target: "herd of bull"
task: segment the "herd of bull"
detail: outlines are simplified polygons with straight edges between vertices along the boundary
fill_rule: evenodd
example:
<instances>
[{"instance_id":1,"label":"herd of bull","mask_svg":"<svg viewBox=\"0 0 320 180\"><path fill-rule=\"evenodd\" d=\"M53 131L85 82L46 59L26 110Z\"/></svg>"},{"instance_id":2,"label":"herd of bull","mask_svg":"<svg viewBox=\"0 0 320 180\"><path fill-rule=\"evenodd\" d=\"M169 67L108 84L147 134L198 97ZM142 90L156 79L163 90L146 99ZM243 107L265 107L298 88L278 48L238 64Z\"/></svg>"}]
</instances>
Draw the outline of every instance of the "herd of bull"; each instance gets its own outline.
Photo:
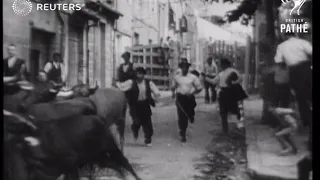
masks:
<instances>
[{"instance_id":1,"label":"herd of bull","mask_svg":"<svg viewBox=\"0 0 320 180\"><path fill-rule=\"evenodd\" d=\"M39 98L34 95L33 90L25 90L20 88L15 92L8 94L4 94L4 121L5 129L4 133L5 151L5 180L55 180L64 174L64 179L79 179L79 170L86 166L93 170L95 166L114 169L125 179L124 169L129 172L138 180L142 179L136 173L123 153L125 120L127 105L126 99L124 93L116 89L108 88L103 89L101 88L91 89L86 85L79 85L71 89L74 93L79 95L67 100L47 99L44 97ZM109 128L112 124L116 124L120 137L120 149ZM28 105L27 107L21 108L22 103L30 100L34 103ZM91 92L85 95L78 92Z\"/></svg>"}]
</instances>

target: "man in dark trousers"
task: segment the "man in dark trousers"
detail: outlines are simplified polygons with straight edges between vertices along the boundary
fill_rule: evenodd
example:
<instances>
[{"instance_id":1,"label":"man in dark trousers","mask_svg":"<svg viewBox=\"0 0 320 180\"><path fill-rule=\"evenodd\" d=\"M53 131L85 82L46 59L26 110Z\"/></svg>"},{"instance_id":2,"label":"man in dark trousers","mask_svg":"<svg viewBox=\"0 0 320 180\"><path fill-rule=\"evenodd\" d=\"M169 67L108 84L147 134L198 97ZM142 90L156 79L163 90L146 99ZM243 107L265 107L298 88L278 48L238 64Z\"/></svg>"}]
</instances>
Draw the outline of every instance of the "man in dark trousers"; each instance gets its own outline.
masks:
<instances>
[{"instance_id":1,"label":"man in dark trousers","mask_svg":"<svg viewBox=\"0 0 320 180\"><path fill-rule=\"evenodd\" d=\"M200 81L198 77L195 75L189 72L189 69L190 65L188 62L184 62L179 64L179 68L181 68L181 74L176 74L173 80L172 93L172 97L175 98L176 96L176 102L178 117L178 123L180 132L181 142L186 142L186 132L188 125L188 120L192 123L194 123L195 110L196 104L195 98L195 94L199 93L202 89L202 86Z\"/></svg>"},{"instance_id":2,"label":"man in dark trousers","mask_svg":"<svg viewBox=\"0 0 320 180\"><path fill-rule=\"evenodd\" d=\"M134 108L135 113L135 117L131 128L133 132L135 140L138 138L138 135L141 125L145 136L145 145L148 147L152 147L151 140L153 133L153 127L151 117L152 113L151 108L150 106L154 107L155 106L155 102L153 98L152 99L152 94L157 97L160 96L160 92L156 86L153 82L146 79L145 80L146 71L143 67L140 67L136 68L136 79L133 83L133 85L138 92L137 95L133 99L132 105L136 108Z\"/></svg>"},{"instance_id":3,"label":"man in dark trousers","mask_svg":"<svg viewBox=\"0 0 320 180\"><path fill-rule=\"evenodd\" d=\"M119 67L117 73L117 87L121 90L125 92L126 99L127 99L130 111L130 115L132 118L132 119L136 116L134 115L135 111L134 108L135 108L132 104L134 100L134 96L135 98L137 95L137 91L132 85L135 78L135 72L133 68L133 63L130 62L130 60L131 54L127 51L124 53L123 53L121 57L123 58L124 62Z\"/></svg>"},{"instance_id":4,"label":"man in dark trousers","mask_svg":"<svg viewBox=\"0 0 320 180\"><path fill-rule=\"evenodd\" d=\"M287 33L286 36L287 40L278 45L276 54L275 58L275 63L279 64L284 63L288 67L289 71L289 81L290 85L294 92L298 105L300 115L303 123L307 125L311 124L312 118L310 108L310 102L312 102L312 68L311 70L312 62L312 45L309 41L296 37L294 33Z\"/></svg>"}]
</instances>

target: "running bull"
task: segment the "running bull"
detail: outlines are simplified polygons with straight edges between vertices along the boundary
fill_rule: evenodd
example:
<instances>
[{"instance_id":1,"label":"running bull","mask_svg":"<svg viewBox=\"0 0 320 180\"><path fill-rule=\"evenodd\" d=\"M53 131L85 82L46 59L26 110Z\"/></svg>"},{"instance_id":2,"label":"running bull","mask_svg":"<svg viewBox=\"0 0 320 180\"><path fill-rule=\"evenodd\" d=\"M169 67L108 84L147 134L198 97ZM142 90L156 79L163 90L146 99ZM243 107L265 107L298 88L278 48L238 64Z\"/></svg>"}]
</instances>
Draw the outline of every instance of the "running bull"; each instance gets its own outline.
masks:
<instances>
[{"instance_id":1,"label":"running bull","mask_svg":"<svg viewBox=\"0 0 320 180\"><path fill-rule=\"evenodd\" d=\"M108 128L113 124L117 125L117 127L120 137L120 146L123 151L124 139L125 121L127 105L126 100L124 93L116 89L109 88L97 90L97 86L93 88L85 87L85 85L81 85L79 86L75 86L73 90L76 96L86 96L91 95L88 97L79 97L77 98L49 103L33 104L25 105L19 110L25 110L29 114L35 117L40 120L53 120L78 114L96 114L102 117L105 123ZM9 96L5 102L5 108L10 107L9 110L14 111L18 110L16 104L17 101L11 101L13 97ZM22 91L25 97L25 91ZM32 99L35 96L31 96L30 98Z\"/></svg>"},{"instance_id":2,"label":"running bull","mask_svg":"<svg viewBox=\"0 0 320 180\"><path fill-rule=\"evenodd\" d=\"M56 180L62 174L71 174L73 178L78 178L78 169L86 165L97 165L103 168L107 167L118 171L124 177L123 168L128 171L138 180L142 180L136 173L126 158L117 146L115 141L109 130L104 127L104 123L99 116L93 115L78 115L53 121L38 121L34 123L19 115L4 111L5 121L5 125L12 128L6 129L5 148L6 155L5 164L6 169L5 174L7 180ZM24 131L18 132L11 126L15 126ZM8 138L8 134L13 134L14 138Z\"/></svg>"},{"instance_id":3,"label":"running bull","mask_svg":"<svg viewBox=\"0 0 320 180\"><path fill-rule=\"evenodd\" d=\"M105 89L98 89L95 93L88 97L84 97L50 103L35 104L28 108L28 114L29 114L35 117L35 119L42 120L53 120L62 118L78 114L96 114L102 118L105 124L105 127L108 128L113 124L117 125L117 129L120 137L120 144L121 150L123 150L124 142L125 120L126 115L127 105L126 99L124 93L116 89L107 88Z\"/></svg>"}]
</instances>

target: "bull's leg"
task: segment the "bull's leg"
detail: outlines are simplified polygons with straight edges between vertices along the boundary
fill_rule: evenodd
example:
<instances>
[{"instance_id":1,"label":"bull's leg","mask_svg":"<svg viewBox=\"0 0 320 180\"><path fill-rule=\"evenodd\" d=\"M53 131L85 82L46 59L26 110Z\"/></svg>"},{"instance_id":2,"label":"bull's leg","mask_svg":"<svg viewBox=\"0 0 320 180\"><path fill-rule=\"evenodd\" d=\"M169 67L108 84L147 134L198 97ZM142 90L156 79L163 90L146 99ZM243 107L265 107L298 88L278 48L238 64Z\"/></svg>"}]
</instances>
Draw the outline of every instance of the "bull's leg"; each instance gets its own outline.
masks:
<instances>
[{"instance_id":1,"label":"bull's leg","mask_svg":"<svg viewBox=\"0 0 320 180\"><path fill-rule=\"evenodd\" d=\"M136 180L140 180L142 179L138 176L133 168L126 157L124 156L122 152L116 152L111 155L112 159L114 159L115 163L116 161L120 167L122 167L128 171L134 176Z\"/></svg>"},{"instance_id":2,"label":"bull's leg","mask_svg":"<svg viewBox=\"0 0 320 180\"><path fill-rule=\"evenodd\" d=\"M119 134L120 144L120 149L122 153L124 149L124 141L125 125L125 118L121 118L118 123L117 125L117 129Z\"/></svg>"}]
</instances>

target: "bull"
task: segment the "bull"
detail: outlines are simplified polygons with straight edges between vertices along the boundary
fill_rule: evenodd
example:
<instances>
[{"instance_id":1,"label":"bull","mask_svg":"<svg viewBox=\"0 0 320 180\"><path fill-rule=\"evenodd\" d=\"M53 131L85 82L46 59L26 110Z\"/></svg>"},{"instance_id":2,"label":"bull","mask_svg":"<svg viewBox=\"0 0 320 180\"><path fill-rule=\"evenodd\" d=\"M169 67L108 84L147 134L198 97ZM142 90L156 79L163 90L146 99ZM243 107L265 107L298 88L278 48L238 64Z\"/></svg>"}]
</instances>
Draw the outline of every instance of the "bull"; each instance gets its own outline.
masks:
<instances>
[{"instance_id":1,"label":"bull","mask_svg":"<svg viewBox=\"0 0 320 180\"><path fill-rule=\"evenodd\" d=\"M102 117L105 123L108 128L113 124L117 125L117 129L120 137L120 144L121 150L123 150L124 142L125 120L126 114L127 104L125 96L123 92L116 89L108 88L102 89L98 89L97 83L94 87L90 87L87 85L82 84L75 86L71 89L72 93L73 99L57 101L56 102L35 104L40 101L34 101L35 96L30 96L23 102L33 102L31 103L26 103L19 109L24 111L40 120L53 120L78 114L96 114ZM16 102L19 102L19 100L15 100L15 102L9 100L5 100L9 105ZM6 105L3 107L7 107Z\"/></svg>"},{"instance_id":2,"label":"bull","mask_svg":"<svg viewBox=\"0 0 320 180\"><path fill-rule=\"evenodd\" d=\"M6 169L10 168L11 173L7 170L5 174L8 180L55 180L62 174L71 174L73 178L78 178L78 169L86 165L97 165L102 168L111 168L117 171L124 177L123 169L128 171L138 180L142 179L136 173L125 156L118 147L110 131L104 127L104 123L99 116L93 115L77 115L54 121L38 121L33 124L28 121L20 121L28 131L25 131L27 134L10 131L19 137L18 140L9 142L10 140L4 141L12 146L6 146L6 152L7 154L5 164ZM6 113L7 119L25 119L11 113Z\"/></svg>"},{"instance_id":3,"label":"bull","mask_svg":"<svg viewBox=\"0 0 320 180\"><path fill-rule=\"evenodd\" d=\"M123 149L124 143L125 123L127 104L125 96L123 92L116 89L107 88L105 89L99 89L93 94L88 97L81 97L73 99L54 102L55 103L47 103L35 104L28 108L28 114L33 116L40 120L53 120L78 114L96 114L103 118L106 128L109 128L112 124L116 124L119 135L120 147L122 151Z\"/></svg>"}]
</instances>

